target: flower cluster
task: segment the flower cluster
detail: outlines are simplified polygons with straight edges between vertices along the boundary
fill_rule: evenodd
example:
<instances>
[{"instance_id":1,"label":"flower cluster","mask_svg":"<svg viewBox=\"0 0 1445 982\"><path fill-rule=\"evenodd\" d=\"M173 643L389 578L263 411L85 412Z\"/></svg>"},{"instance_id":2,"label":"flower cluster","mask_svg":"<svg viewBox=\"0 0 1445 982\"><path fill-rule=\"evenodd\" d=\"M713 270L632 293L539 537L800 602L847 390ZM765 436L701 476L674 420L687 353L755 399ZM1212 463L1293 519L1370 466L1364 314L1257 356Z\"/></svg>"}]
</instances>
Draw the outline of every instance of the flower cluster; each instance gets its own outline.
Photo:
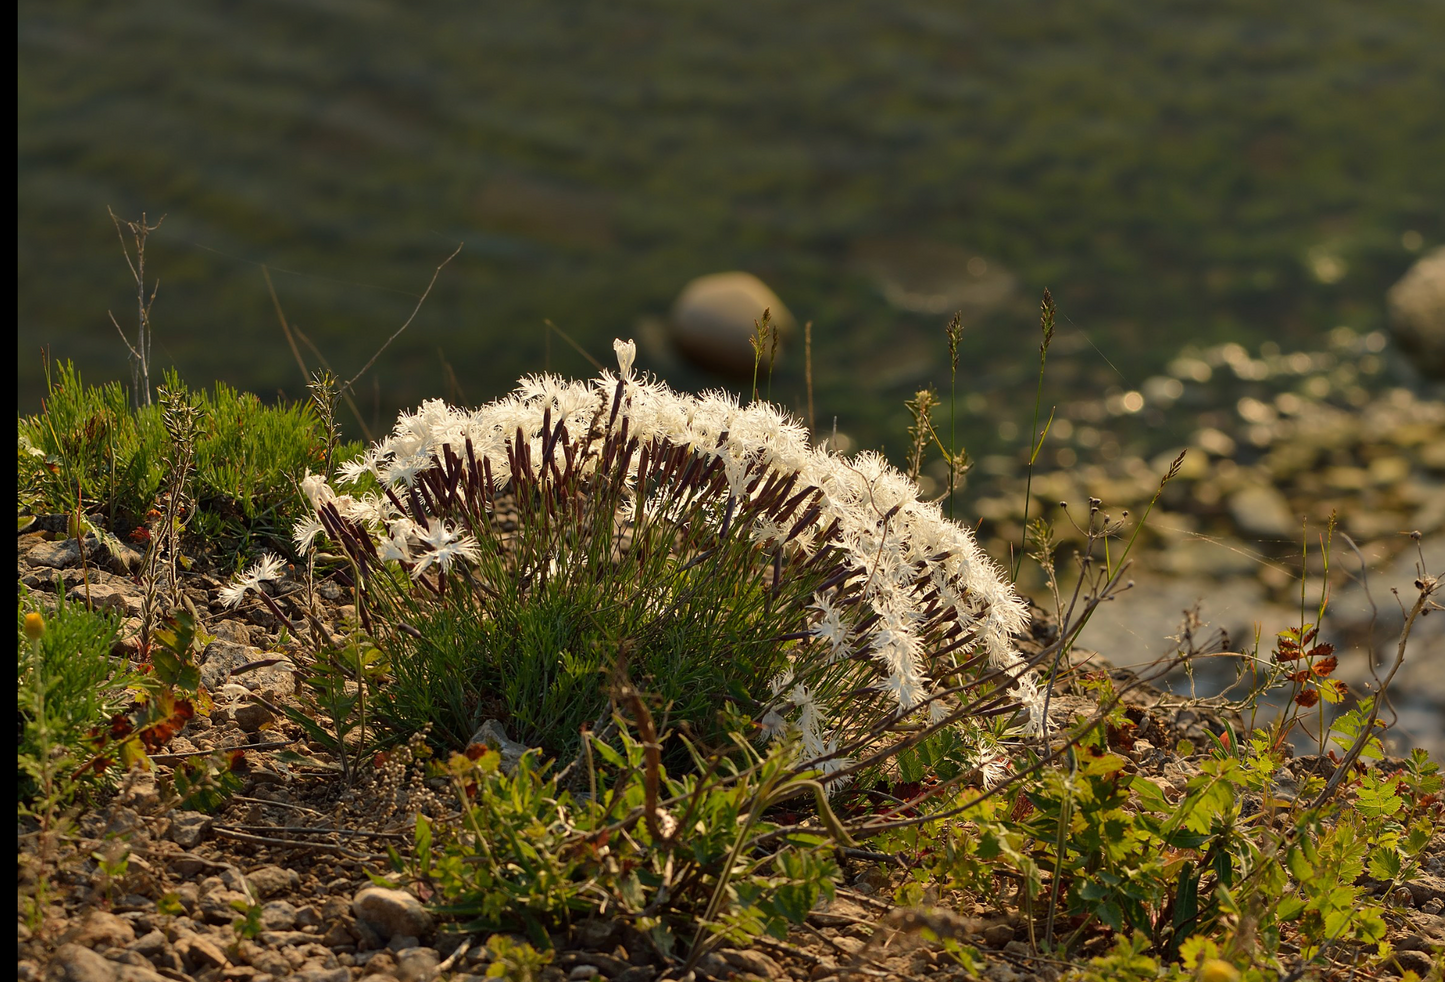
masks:
<instances>
[{"instance_id":1,"label":"flower cluster","mask_svg":"<svg viewBox=\"0 0 1445 982\"><path fill-rule=\"evenodd\" d=\"M485 516L501 494L560 480L563 474L612 488L617 523L623 528L706 526L714 536L738 535L757 558L753 573L772 586L791 569L825 569L796 612L799 630L782 639L771 695L760 693L758 721L769 731L796 731L809 758L835 769L872 722L849 712L861 691L896 720L920 711L937 721L982 690L1007 695L1039 729L1041 700L1032 674L1011 641L1027 624L1026 608L967 528L946 519L936 503L919 500L917 487L875 452L846 457L812 446L806 428L764 402L743 405L729 393L682 394L633 371L634 346L615 343L621 370L584 383L546 375L525 377L511 395L469 412L434 400L400 417L391 435L339 471L346 494L314 475L302 487L317 512L294 531L298 546L309 549L320 532L332 539L368 536L367 552L379 562L397 561L419 582L476 561L491 530ZM480 521L443 520L442 500L465 501ZM570 558L556 554L541 565L552 568Z\"/></svg>"}]
</instances>

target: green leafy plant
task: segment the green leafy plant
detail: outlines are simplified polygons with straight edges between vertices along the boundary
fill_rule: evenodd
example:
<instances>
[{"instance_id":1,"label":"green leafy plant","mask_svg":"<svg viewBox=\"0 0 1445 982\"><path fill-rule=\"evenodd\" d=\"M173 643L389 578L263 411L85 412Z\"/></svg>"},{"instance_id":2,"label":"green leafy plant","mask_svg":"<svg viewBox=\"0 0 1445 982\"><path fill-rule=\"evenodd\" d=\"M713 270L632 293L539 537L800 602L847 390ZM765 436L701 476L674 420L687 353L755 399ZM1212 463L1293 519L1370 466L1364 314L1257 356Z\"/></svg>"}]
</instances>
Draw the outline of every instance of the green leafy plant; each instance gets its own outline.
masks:
<instances>
[{"instance_id":1,"label":"green leafy plant","mask_svg":"<svg viewBox=\"0 0 1445 982\"><path fill-rule=\"evenodd\" d=\"M412 873L438 894L438 912L466 920L467 930L524 931L537 945L547 944L548 933L587 913L604 911L624 918L644 933L662 956L683 959L683 972L720 941L741 944L763 935L784 938L789 926L800 923L820 898L832 896L836 869L831 850L838 837L848 840L829 808L819 783L794 771L786 746L759 757L741 740L751 765L739 767L724 759L698 760L694 773L674 778L663 765L650 714L635 693L621 698L632 706L641 739L633 739L622 719L617 741L592 740L588 783L596 792L581 798L564 789L532 751L508 774L501 771L499 754L488 749L453 757L447 770L463 807L459 824L440 835L424 817L417 822ZM764 817L768 806L801 794L813 796L825 821L810 829L780 826Z\"/></svg>"},{"instance_id":2,"label":"green leafy plant","mask_svg":"<svg viewBox=\"0 0 1445 982\"><path fill-rule=\"evenodd\" d=\"M127 664L110 655L119 631L118 617L66 602L63 591L57 590L55 610L48 616L41 613L33 596L22 585L18 608L17 728L18 796L23 811L29 808L42 825L51 824L92 771L81 766L90 756L93 729L122 708L126 687L137 679Z\"/></svg>"},{"instance_id":3,"label":"green leafy plant","mask_svg":"<svg viewBox=\"0 0 1445 982\"><path fill-rule=\"evenodd\" d=\"M154 633L150 647L143 654L142 671L131 679L132 702L129 709L114 714L106 725L92 727L88 739L91 755L86 766L99 774L117 763L122 770L151 767L150 755L161 751L197 713L210 713L211 700L201 683L200 671L197 664L198 630L194 613L181 609L166 620L163 627Z\"/></svg>"}]
</instances>

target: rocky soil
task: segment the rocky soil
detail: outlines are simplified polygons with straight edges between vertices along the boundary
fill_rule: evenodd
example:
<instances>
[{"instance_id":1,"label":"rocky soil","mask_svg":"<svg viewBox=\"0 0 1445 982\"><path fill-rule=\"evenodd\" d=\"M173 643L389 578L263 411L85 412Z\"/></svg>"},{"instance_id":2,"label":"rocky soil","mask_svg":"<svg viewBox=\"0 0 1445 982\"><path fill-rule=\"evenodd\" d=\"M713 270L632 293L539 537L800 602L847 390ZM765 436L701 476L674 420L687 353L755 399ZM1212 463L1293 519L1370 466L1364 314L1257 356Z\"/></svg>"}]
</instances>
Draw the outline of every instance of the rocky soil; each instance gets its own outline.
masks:
<instances>
[{"instance_id":1,"label":"rocky soil","mask_svg":"<svg viewBox=\"0 0 1445 982\"><path fill-rule=\"evenodd\" d=\"M194 718L155 760L156 773L134 775L78 816L78 847L52 862L39 861L29 828L19 828L21 897L45 887L44 910L18 919L17 978L99 982L304 980L310 982L460 980L484 977L490 956L479 940L451 932L410 893L374 886L366 872L387 870L385 848L406 849L416 809L443 807L417 773L399 765L370 770L348 787L330 754L275 709L295 702L299 653L267 608L254 604L228 611L216 599L221 581L200 571L182 574L183 589L214 637L200 660L205 683L216 696L212 713ZM937 897L928 909L898 909L888 900L901 872L886 865L851 863L846 887L785 944L767 943L708 956L697 969L697 977L790 980L966 978L928 934L957 938L984 951L990 982L1058 978L1068 966L1035 954L1017 909L994 909L961 897ZM102 552L93 540L84 551L92 562L82 570L80 544L65 537L62 518L39 519L18 538L18 579L40 595L64 588L71 600L119 610L134 630L141 603L131 555L108 559L106 568L93 563ZM673 976L640 935L621 921L592 919L555 938L556 956L542 978L648 982ZM1206 708L1183 708L1146 686L1131 697L1141 736L1129 753L1139 771L1178 787L1195 771L1192 761L1164 749L1222 725ZM1409 885L1411 918L1392 929L1400 967L1426 971L1445 939L1445 835L1440 835L1426 862L1428 873ZM214 814L174 810L161 794L163 780L180 761L220 748L245 749L245 786ZM324 619L340 620L346 591L322 582L314 600ZM258 930L248 939L235 929L239 911L260 904ZM1061 717L1084 705L1068 693L1055 704ZM286 580L279 594L300 588Z\"/></svg>"}]
</instances>

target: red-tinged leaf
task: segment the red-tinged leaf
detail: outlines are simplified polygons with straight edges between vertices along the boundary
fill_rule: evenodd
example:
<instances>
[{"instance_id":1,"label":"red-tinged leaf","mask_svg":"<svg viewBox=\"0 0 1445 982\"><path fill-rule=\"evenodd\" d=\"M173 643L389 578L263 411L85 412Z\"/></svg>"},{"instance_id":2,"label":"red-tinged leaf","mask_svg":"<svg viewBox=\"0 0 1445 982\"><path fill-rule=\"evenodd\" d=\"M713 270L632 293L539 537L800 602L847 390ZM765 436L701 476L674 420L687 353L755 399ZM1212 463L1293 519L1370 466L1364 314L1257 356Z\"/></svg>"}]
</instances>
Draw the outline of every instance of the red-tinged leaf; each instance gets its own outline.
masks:
<instances>
[{"instance_id":1,"label":"red-tinged leaf","mask_svg":"<svg viewBox=\"0 0 1445 982\"><path fill-rule=\"evenodd\" d=\"M113 740L122 740L131 734L134 729L133 723L127 715L123 714L116 714L112 719L110 729L110 738Z\"/></svg>"},{"instance_id":2,"label":"red-tinged leaf","mask_svg":"<svg viewBox=\"0 0 1445 982\"><path fill-rule=\"evenodd\" d=\"M1289 674L1287 677L1292 683L1302 683L1308 680L1312 675L1311 669L1305 668Z\"/></svg>"},{"instance_id":3,"label":"red-tinged leaf","mask_svg":"<svg viewBox=\"0 0 1445 982\"><path fill-rule=\"evenodd\" d=\"M1310 708L1316 705L1319 700L1319 693L1313 689L1307 689L1297 694L1294 700L1298 705L1304 708Z\"/></svg>"},{"instance_id":4,"label":"red-tinged leaf","mask_svg":"<svg viewBox=\"0 0 1445 982\"><path fill-rule=\"evenodd\" d=\"M1328 642L1324 642L1311 648L1308 652L1309 658L1322 658L1332 655L1334 651L1334 645Z\"/></svg>"},{"instance_id":5,"label":"red-tinged leaf","mask_svg":"<svg viewBox=\"0 0 1445 982\"><path fill-rule=\"evenodd\" d=\"M1313 671L1315 675L1323 678L1328 676L1336 669L1339 660L1333 656L1329 656L1320 660L1314 664Z\"/></svg>"},{"instance_id":6,"label":"red-tinged leaf","mask_svg":"<svg viewBox=\"0 0 1445 982\"><path fill-rule=\"evenodd\" d=\"M1276 661L1281 662L1287 662L1297 660L1303 657L1303 652L1297 647L1280 645L1277 649L1275 655Z\"/></svg>"}]
</instances>

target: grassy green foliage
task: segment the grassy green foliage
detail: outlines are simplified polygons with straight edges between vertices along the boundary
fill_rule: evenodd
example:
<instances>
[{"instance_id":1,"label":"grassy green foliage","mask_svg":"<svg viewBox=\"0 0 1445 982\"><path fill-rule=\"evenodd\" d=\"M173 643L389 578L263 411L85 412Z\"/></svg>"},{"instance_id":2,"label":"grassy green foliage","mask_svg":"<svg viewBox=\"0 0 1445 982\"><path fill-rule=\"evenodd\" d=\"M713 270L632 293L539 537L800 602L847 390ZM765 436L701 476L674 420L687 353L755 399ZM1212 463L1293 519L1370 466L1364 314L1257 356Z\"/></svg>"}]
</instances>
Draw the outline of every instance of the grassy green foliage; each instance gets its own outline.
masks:
<instances>
[{"instance_id":1,"label":"grassy green foliage","mask_svg":"<svg viewBox=\"0 0 1445 982\"><path fill-rule=\"evenodd\" d=\"M114 615L90 611L82 605L65 602L62 595L52 614L44 616L32 597L22 588L18 606L17 726L18 797L22 805L36 799L49 808L67 802L89 771L82 766L92 758L92 730L123 708L125 687L136 679L125 662L112 657L111 650L118 636L119 620Z\"/></svg>"},{"instance_id":2,"label":"grassy green foliage","mask_svg":"<svg viewBox=\"0 0 1445 982\"><path fill-rule=\"evenodd\" d=\"M20 446L20 505L32 513L86 513L105 517L111 532L124 536L143 524L164 488L169 441L160 405L131 408L127 391L116 382L87 387L70 362L55 364L41 414L18 419ZM190 395L200 410L190 494L195 503L195 514L185 516L187 532L232 550L244 550L253 537L284 541L291 523L305 508L296 486L308 469L321 466L328 438L310 404L266 406L255 396L218 383L211 392L190 393L172 372L164 383L169 390Z\"/></svg>"}]
</instances>

